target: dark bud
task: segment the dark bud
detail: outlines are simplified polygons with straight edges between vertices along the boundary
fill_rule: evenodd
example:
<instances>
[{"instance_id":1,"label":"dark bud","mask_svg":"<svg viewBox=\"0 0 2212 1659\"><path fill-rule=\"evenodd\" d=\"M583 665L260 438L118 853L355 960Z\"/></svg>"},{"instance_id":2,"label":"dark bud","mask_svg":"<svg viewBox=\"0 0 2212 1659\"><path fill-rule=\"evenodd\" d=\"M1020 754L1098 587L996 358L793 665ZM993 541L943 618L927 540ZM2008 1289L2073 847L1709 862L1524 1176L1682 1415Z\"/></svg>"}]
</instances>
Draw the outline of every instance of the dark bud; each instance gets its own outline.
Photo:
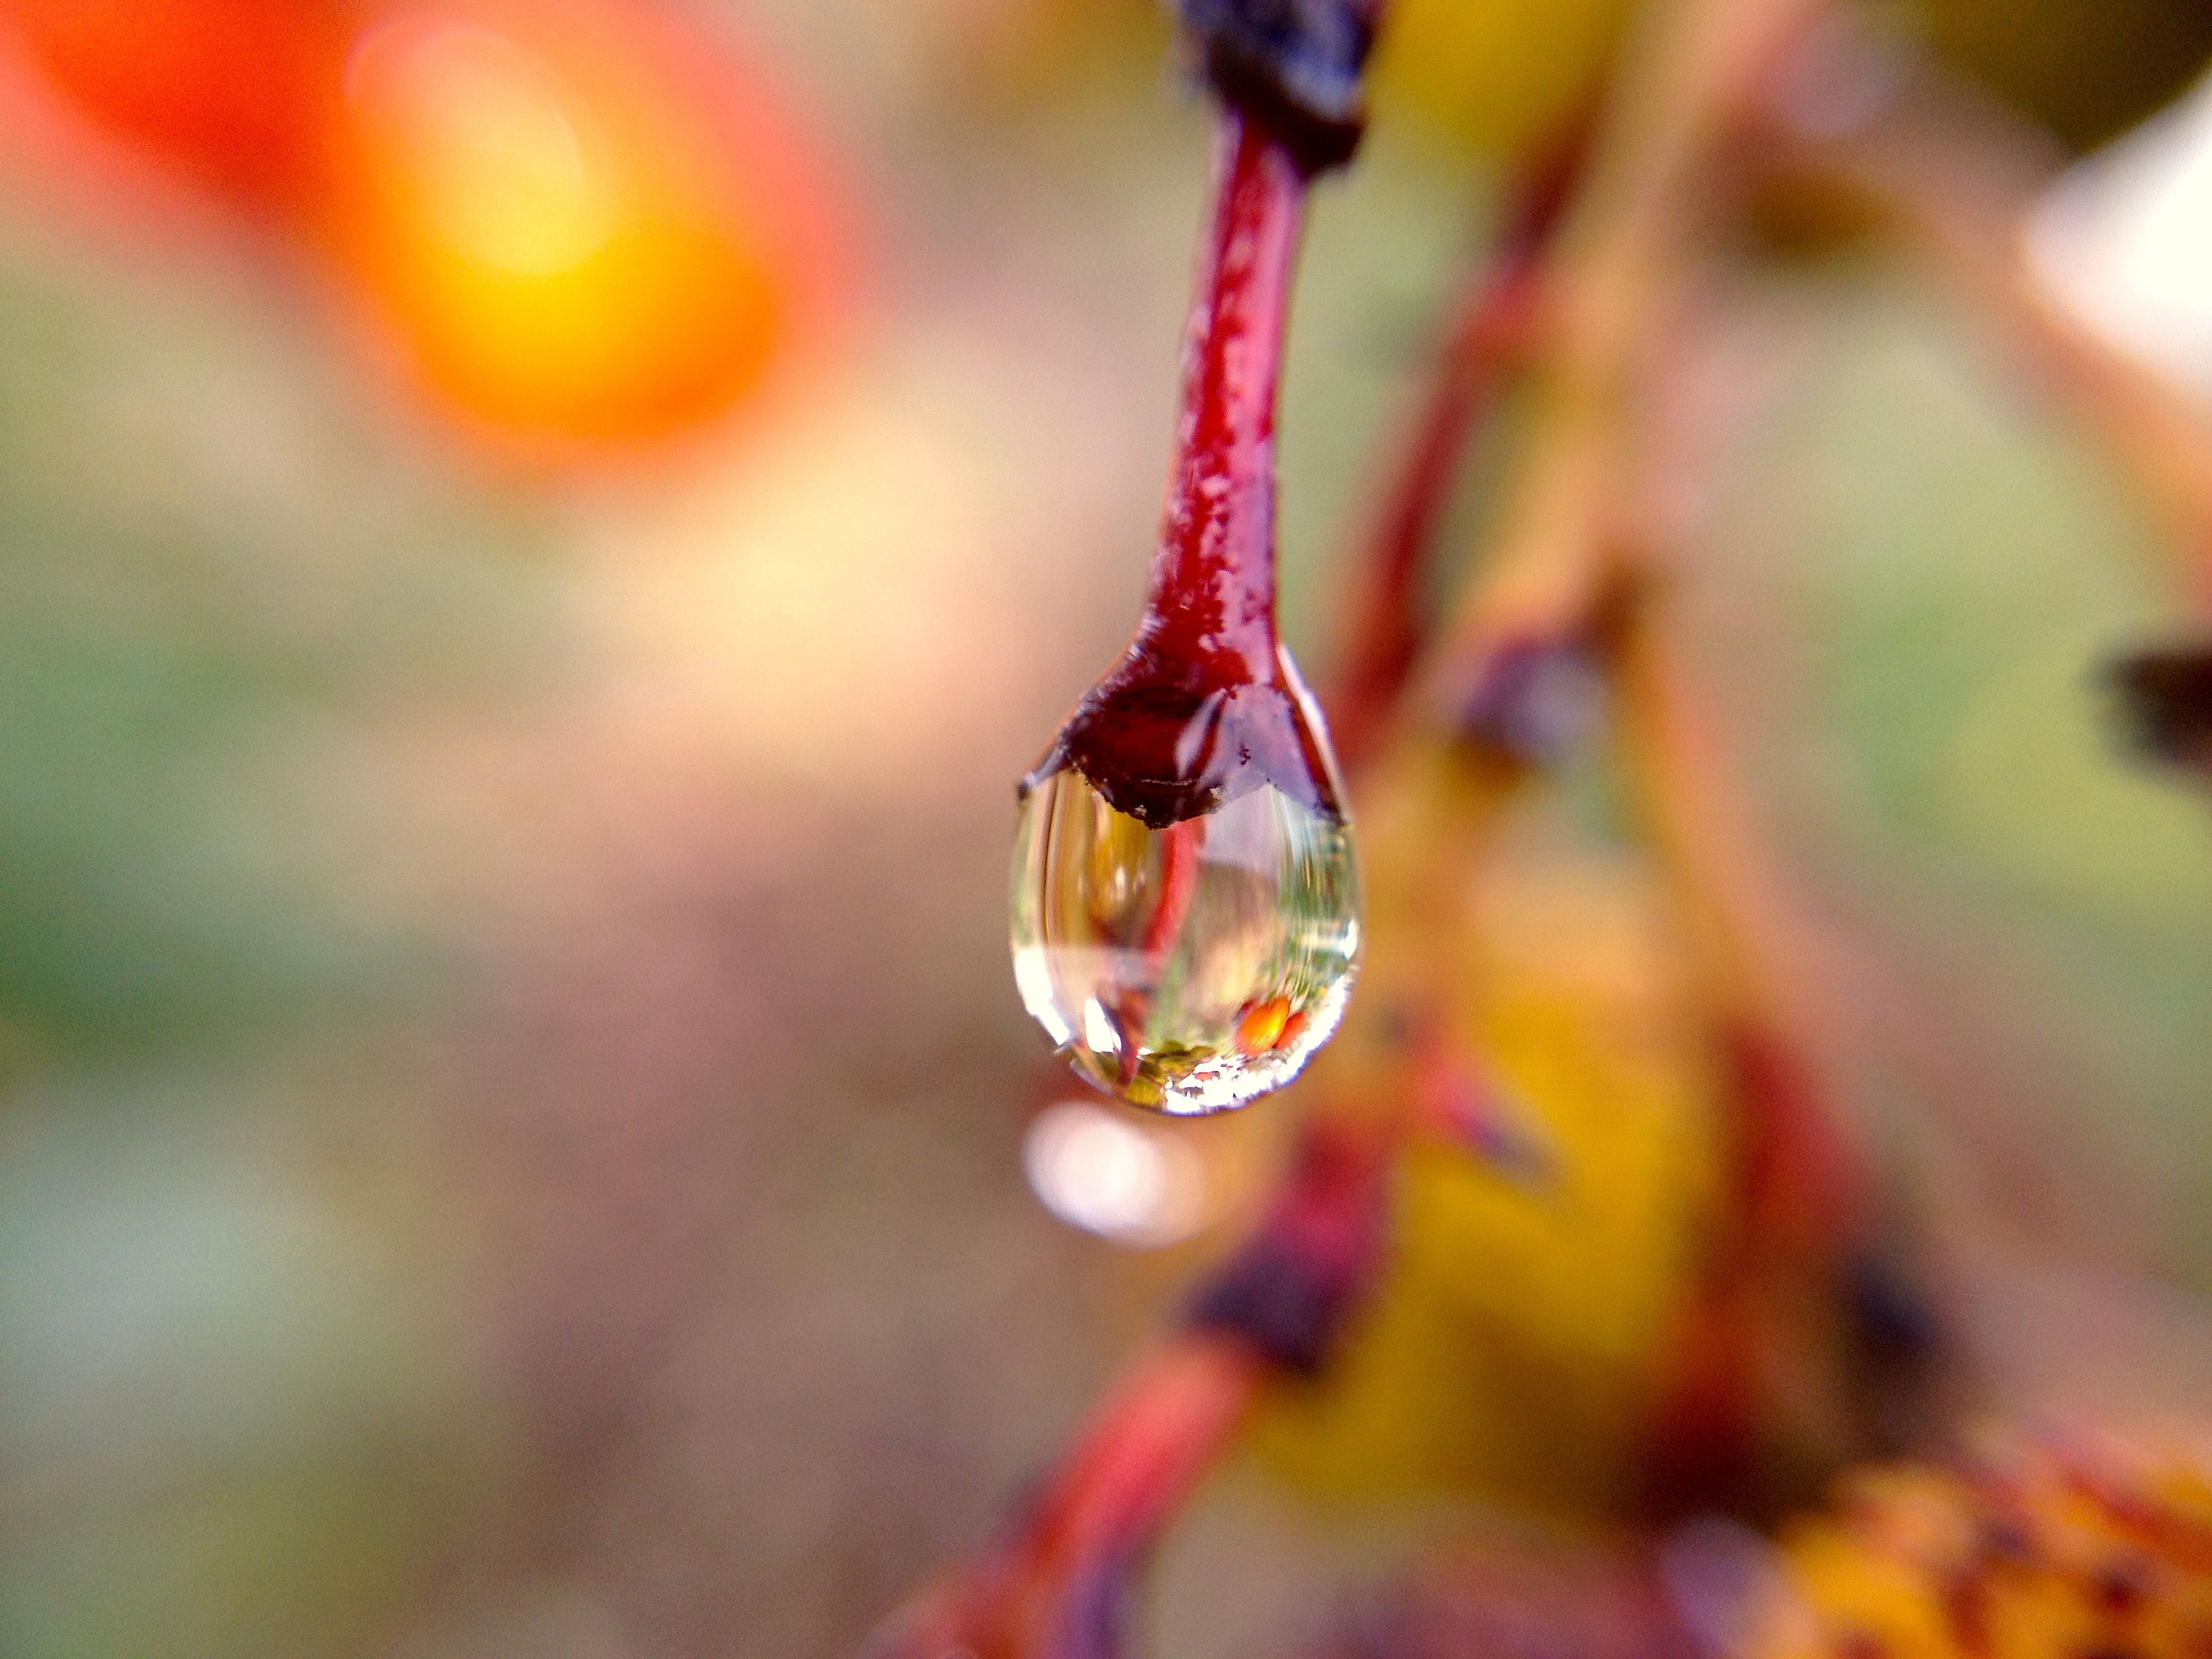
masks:
<instances>
[{"instance_id":1,"label":"dark bud","mask_svg":"<svg viewBox=\"0 0 2212 1659\"><path fill-rule=\"evenodd\" d=\"M2156 1581L2149 1562L2141 1556L2129 1553L2107 1560L2097 1571L2094 1580L2094 1597L2102 1610L2114 1618L2129 1619L2142 1610L2150 1600Z\"/></svg>"},{"instance_id":2,"label":"dark bud","mask_svg":"<svg viewBox=\"0 0 2212 1659\"><path fill-rule=\"evenodd\" d=\"M1300 1376L1316 1376L1326 1364L1343 1323L1371 1282L1382 1253L1389 1170L1374 1149L1342 1132L1316 1125L1308 1132L1286 1188L1258 1233L1199 1290L1186 1314L1188 1326L1239 1336L1282 1370Z\"/></svg>"},{"instance_id":3,"label":"dark bud","mask_svg":"<svg viewBox=\"0 0 2212 1659\"><path fill-rule=\"evenodd\" d=\"M1352 158L1364 129L1366 112L1362 76L1374 41L1384 0L1176 0L1176 10L1197 51L1200 71L1223 98L1262 124L1289 151L1309 177L1341 165Z\"/></svg>"},{"instance_id":4,"label":"dark bud","mask_svg":"<svg viewBox=\"0 0 2212 1659\"><path fill-rule=\"evenodd\" d=\"M1602 679L1588 651L1579 644L1529 641L1508 646L1487 658L1459 702L1456 732L1462 742L1480 745L1531 766L1558 763L1590 733L1602 715L1605 695Z\"/></svg>"},{"instance_id":5,"label":"dark bud","mask_svg":"<svg viewBox=\"0 0 2212 1659\"><path fill-rule=\"evenodd\" d=\"M1887 1365L1923 1366L1938 1358L1943 1345L1943 1331L1939 1315L1927 1295L1894 1263L1872 1255L1860 1255L1844 1264L1844 1286L1854 1328L1871 1357Z\"/></svg>"},{"instance_id":6,"label":"dark bud","mask_svg":"<svg viewBox=\"0 0 2212 1659\"><path fill-rule=\"evenodd\" d=\"M2108 671L2111 684L2119 697L2130 740L2138 751L2160 763L2212 772L2212 642L2143 650L2119 659Z\"/></svg>"}]
</instances>

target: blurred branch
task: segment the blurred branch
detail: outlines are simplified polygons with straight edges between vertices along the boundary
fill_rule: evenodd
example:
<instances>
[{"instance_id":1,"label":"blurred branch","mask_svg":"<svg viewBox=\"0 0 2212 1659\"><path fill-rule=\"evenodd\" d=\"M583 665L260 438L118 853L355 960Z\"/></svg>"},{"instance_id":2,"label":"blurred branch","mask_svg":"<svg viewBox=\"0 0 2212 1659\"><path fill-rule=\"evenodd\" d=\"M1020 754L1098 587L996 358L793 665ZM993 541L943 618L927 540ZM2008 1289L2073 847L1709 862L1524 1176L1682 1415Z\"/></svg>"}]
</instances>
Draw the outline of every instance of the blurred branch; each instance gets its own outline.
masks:
<instances>
[{"instance_id":1,"label":"blurred branch","mask_svg":"<svg viewBox=\"0 0 2212 1659\"><path fill-rule=\"evenodd\" d=\"M1155 1538L1240 1426L1267 1368L1263 1358L1240 1341L1208 1333L1187 1331L1134 1363L1005 1537L948 1582L917 1598L866 1645L866 1659L1109 1659L1119 1651L1121 1620L1134 1578Z\"/></svg>"},{"instance_id":2,"label":"blurred branch","mask_svg":"<svg viewBox=\"0 0 2212 1659\"><path fill-rule=\"evenodd\" d=\"M1687 0L1646 13L1579 200L1544 272L1547 333L1532 374L1539 412L1484 572L1462 602L1428 665L1425 714L1495 728L1495 689L1532 650L1590 649L1603 661L1617 697L1620 735L1653 847L1673 876L1705 983L1714 1041L1735 1112L1736 1182L1697 1304L1686 1309L1656 1424L1655 1471L1677 1499L1722 1498L1744 1472L1762 1402L1772 1396L1775 1330L1802 1357L1823 1341L1813 1290L1854 1245L1864 1222L1858 1158L1815 1063L1817 1021L1789 970L1803 963L1799 927L1728 788L1721 744L1686 691L1661 622L1659 572L1680 533L1644 465L1652 445L1645 389L1711 240L1737 206L1732 143L1762 92L1825 15L1820 0Z\"/></svg>"},{"instance_id":3,"label":"blurred branch","mask_svg":"<svg viewBox=\"0 0 2212 1659\"><path fill-rule=\"evenodd\" d=\"M945 1585L926 1594L874 1640L869 1659L1110 1659L1121 1651L1124 1613L1154 1544L1238 1431L1263 1387L1275 1376L1314 1375L1328 1358L1346 1316L1363 1297L1382 1259L1394 1140L1325 1122L1309 1126L1291 1173L1260 1229L1196 1293L1181 1330L1132 1365L1000 1541Z\"/></svg>"},{"instance_id":4,"label":"blurred branch","mask_svg":"<svg viewBox=\"0 0 2212 1659\"><path fill-rule=\"evenodd\" d=\"M1704 739L1684 708L1671 700L1648 620L1656 590L1650 575L1670 527L1638 497L1640 392L1722 197L1715 163L1758 89L1820 11L1820 0L1687 0L1646 16L1656 34L1630 57L1613 114L1601 131L1585 189L1547 269L1547 348L1533 370L1540 414L1512 489L1498 542L1437 649L1429 679L1443 708L1463 716L1477 691L1534 640L1557 648L1584 642L1613 647L1630 744L1644 751L1654 832L1708 918L1702 943L1717 1000L1747 1018L1765 979L1736 915L1746 897L1728 872L1743 864L1744 839L1722 824L1711 798L1679 782L1709 772Z\"/></svg>"},{"instance_id":5,"label":"blurred branch","mask_svg":"<svg viewBox=\"0 0 2212 1659\"><path fill-rule=\"evenodd\" d=\"M2197 645L2138 652L2116 665L2113 676L2135 718L2138 744L2151 758L2167 764L2191 769L2212 781L2212 646Z\"/></svg>"},{"instance_id":6,"label":"blurred branch","mask_svg":"<svg viewBox=\"0 0 2212 1659\"><path fill-rule=\"evenodd\" d=\"M1992 327L2007 355L2106 448L2156 514L2181 555L2191 604L2212 617L2212 410L2165 376L2112 343L2047 291L2028 258L2026 222L2058 164L2047 141L2022 118L1920 64L1839 63L1874 52L1840 26L1824 29L1814 50L1831 61L1819 71L1830 77L1854 76L1877 91L1858 121L1807 124L1780 95L1763 100L1745 150L1765 189L1821 192L1949 289L1960 315Z\"/></svg>"},{"instance_id":7,"label":"blurred branch","mask_svg":"<svg viewBox=\"0 0 2212 1659\"><path fill-rule=\"evenodd\" d=\"M1637 532L1622 489L1637 386L1658 343L1670 298L1713 207L1709 164L1751 88L1804 28L1819 0L1682 0L1647 9L1624 55L1620 81L1597 130L1585 181L1544 269L1546 349L1532 376L1537 415L1481 579L1458 607L1433 654L1426 696L1431 714L1448 718L1486 678L1499 653L1530 641L1585 637L1637 556Z\"/></svg>"},{"instance_id":8,"label":"blurred branch","mask_svg":"<svg viewBox=\"0 0 2212 1659\"><path fill-rule=\"evenodd\" d=\"M1523 366L1540 338L1544 306L1540 270L1545 253L1572 194L1589 143L1587 118L1539 151L1511 184L1498 238L1470 274L1454 305L1449 332L1422 406L1397 456L1374 527L1351 563L1344 601L1349 617L1328 700L1332 738L1346 773L1356 773L1374 751L1427 634L1420 613L1420 579L1461 471L1472 433L1490 412L1506 380Z\"/></svg>"}]
</instances>

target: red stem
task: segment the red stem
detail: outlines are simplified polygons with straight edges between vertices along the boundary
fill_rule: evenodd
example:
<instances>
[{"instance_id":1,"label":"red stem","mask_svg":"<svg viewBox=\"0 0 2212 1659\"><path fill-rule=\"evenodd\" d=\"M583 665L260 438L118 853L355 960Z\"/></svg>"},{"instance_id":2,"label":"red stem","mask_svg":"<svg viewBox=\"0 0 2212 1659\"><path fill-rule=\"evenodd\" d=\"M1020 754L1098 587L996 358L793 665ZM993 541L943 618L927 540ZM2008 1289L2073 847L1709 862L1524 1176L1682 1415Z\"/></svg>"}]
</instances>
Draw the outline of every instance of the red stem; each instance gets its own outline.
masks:
<instances>
[{"instance_id":1,"label":"red stem","mask_svg":"<svg viewBox=\"0 0 2212 1659\"><path fill-rule=\"evenodd\" d=\"M1146 954L1165 956L1179 937L1194 897L1205 832L1203 818L1175 824L1164 832L1161 856L1159 901L1139 940L1139 950Z\"/></svg>"},{"instance_id":2,"label":"red stem","mask_svg":"<svg viewBox=\"0 0 2212 1659\"><path fill-rule=\"evenodd\" d=\"M1176 460L1145 610L1123 658L1085 698L1027 785L1072 765L1115 807L1157 830L1203 815L1264 784L1332 820L1340 817L1329 761L1307 718L1302 689L1279 647L1274 603L1275 404L1305 180L1290 151L1261 125L1231 107L1223 113L1217 150L1218 201L1201 247L1197 292L1186 336Z\"/></svg>"},{"instance_id":3,"label":"red stem","mask_svg":"<svg viewBox=\"0 0 2212 1659\"><path fill-rule=\"evenodd\" d=\"M908 1604L863 1650L869 1659L1109 1659L1115 1651L1116 1613L1152 1543L1236 1434L1269 1370L1265 1358L1235 1336L1186 1330L1141 1360L1098 1410L1007 1535L969 1569Z\"/></svg>"},{"instance_id":4,"label":"red stem","mask_svg":"<svg viewBox=\"0 0 2212 1659\"><path fill-rule=\"evenodd\" d=\"M1048 1578L1063 1579L1084 1565L1125 1559L1151 1545L1238 1430L1268 1369L1261 1357L1231 1339L1200 1334L1180 1336L1135 1371L1097 1411L1031 1515L1027 1532L1040 1570Z\"/></svg>"},{"instance_id":5,"label":"red stem","mask_svg":"<svg viewBox=\"0 0 2212 1659\"><path fill-rule=\"evenodd\" d=\"M1163 960L1172 951L1188 918L1195 896L1206 821L1199 817L1174 823L1162 832L1158 904L1137 941L1137 950L1148 957ZM1152 994L1146 990L1127 989L1111 1003L1110 1011L1120 1036L1120 1073L1121 1087L1127 1088L1137 1077L1144 1029L1149 1018Z\"/></svg>"},{"instance_id":6,"label":"red stem","mask_svg":"<svg viewBox=\"0 0 2212 1659\"><path fill-rule=\"evenodd\" d=\"M1139 651L1202 665L1212 689L1275 678L1274 438L1278 385L1305 182L1286 150L1234 108L1224 112L1217 143L1218 199L1210 231L1202 246L1197 294L1186 331L1176 464L1137 643Z\"/></svg>"}]
</instances>

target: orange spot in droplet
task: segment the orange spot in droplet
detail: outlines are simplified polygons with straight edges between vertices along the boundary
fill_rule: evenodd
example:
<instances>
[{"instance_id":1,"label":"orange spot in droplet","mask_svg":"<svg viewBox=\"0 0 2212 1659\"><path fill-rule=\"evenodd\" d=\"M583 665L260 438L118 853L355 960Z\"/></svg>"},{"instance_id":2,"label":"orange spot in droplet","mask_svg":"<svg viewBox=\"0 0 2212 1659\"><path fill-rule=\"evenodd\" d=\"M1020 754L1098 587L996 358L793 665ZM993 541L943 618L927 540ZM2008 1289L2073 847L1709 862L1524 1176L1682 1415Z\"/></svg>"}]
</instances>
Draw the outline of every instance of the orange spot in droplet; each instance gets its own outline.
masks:
<instances>
[{"instance_id":1,"label":"orange spot in droplet","mask_svg":"<svg viewBox=\"0 0 2212 1659\"><path fill-rule=\"evenodd\" d=\"M1303 1010L1291 1013L1284 1023L1273 1045L1277 1048L1289 1048L1301 1036L1308 1023L1307 1015Z\"/></svg>"},{"instance_id":2,"label":"orange spot in droplet","mask_svg":"<svg viewBox=\"0 0 2212 1659\"><path fill-rule=\"evenodd\" d=\"M1240 1052L1251 1055L1272 1051L1279 1043L1291 1014L1287 999L1279 995L1249 1006L1241 1017L1236 1034L1236 1044Z\"/></svg>"}]
</instances>

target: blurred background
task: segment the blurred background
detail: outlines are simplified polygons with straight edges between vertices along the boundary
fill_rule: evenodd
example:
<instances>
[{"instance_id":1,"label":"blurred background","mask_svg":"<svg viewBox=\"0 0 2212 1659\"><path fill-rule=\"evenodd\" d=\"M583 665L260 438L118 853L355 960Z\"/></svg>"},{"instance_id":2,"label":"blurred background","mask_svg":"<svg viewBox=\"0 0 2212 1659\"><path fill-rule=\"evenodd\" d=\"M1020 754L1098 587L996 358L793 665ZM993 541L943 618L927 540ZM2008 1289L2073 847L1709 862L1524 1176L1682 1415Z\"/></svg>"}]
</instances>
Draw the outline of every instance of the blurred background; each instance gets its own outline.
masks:
<instances>
[{"instance_id":1,"label":"blurred background","mask_svg":"<svg viewBox=\"0 0 2212 1659\"><path fill-rule=\"evenodd\" d=\"M0 16L0 1651L15 1659L352 1655L475 1659L843 1654L918 1577L976 1544L1237 1203L1167 1204L1174 1160L1079 1114L1025 1138L1042 1056L1005 964L1011 785L1126 635L1156 522L1210 123L1149 0L23 0ZM2130 763L2095 680L2112 651L2182 630L2149 514L2067 424L2027 401L1963 319L1867 260L1745 256L1712 356L1758 415L1712 465L1682 611L1778 859L1860 962L1860 992L1944 1038L1942 1067L1867 1068L1874 1117L2010 1240L2018 1270L1982 1300L2034 1389L2087 1307L2124 1323L2112 1351L2154 1376L2212 1376L2197 1298L2212 1293L2212 817L2183 781ZM1294 651L1325 674L1332 574L1361 526L1513 154L1565 113L1615 45L1630 0L1408 0L1382 51L1369 146L1312 209L1282 416L1284 619ZM2071 157L2037 232L2055 287L2177 380L2212 388L2212 25L2191 0L1931 0L1879 21L1942 54ZM1409 1519L1310 1507L1248 1470L1212 1488L1168 1553L1153 1617L1159 1652L1262 1652L1392 1553ZM1216 1178L1255 1184L1271 1131L1234 1125ZM1447 544L1472 542L1498 463L1482 451ZM1073 1191L1063 1168L1139 1169Z\"/></svg>"}]
</instances>

